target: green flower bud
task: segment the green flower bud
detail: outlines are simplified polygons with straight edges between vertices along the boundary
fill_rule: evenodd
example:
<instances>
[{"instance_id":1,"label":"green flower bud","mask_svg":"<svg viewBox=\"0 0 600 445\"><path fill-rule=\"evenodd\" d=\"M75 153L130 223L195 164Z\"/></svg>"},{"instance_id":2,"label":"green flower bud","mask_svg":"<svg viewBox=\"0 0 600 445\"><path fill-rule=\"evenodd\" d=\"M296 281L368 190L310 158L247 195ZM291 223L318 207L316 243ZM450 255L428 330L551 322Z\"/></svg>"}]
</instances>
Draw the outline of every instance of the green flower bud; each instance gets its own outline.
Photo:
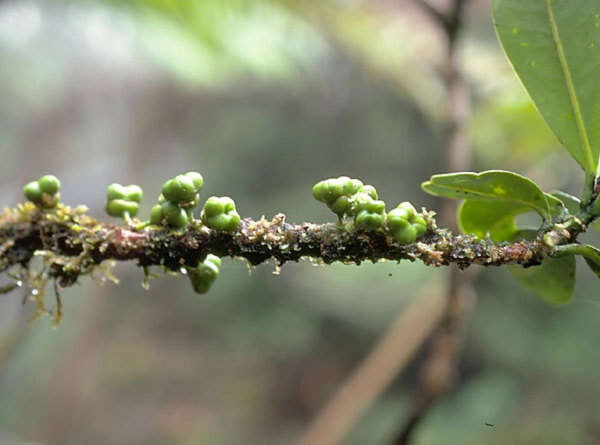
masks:
<instances>
[{"instance_id":1,"label":"green flower bud","mask_svg":"<svg viewBox=\"0 0 600 445\"><path fill-rule=\"evenodd\" d=\"M371 196L365 193L360 192L350 196L350 200L351 204L349 209L346 212L347 214L352 215L357 215L360 211L364 210L375 201ZM385 204L382 200L378 202L383 203L383 208L385 208Z\"/></svg>"},{"instance_id":2,"label":"green flower bud","mask_svg":"<svg viewBox=\"0 0 600 445\"><path fill-rule=\"evenodd\" d=\"M346 177L341 177L337 180L341 182L342 188L342 193L345 195L352 195L358 192L363 185L362 181L357 179L353 179Z\"/></svg>"},{"instance_id":3,"label":"green flower bud","mask_svg":"<svg viewBox=\"0 0 600 445\"><path fill-rule=\"evenodd\" d=\"M235 232L240 224L240 217L236 210L234 201L228 197L217 197L213 196L208 199L205 204L201 216L202 222L207 226L218 231Z\"/></svg>"},{"instance_id":4,"label":"green flower bud","mask_svg":"<svg viewBox=\"0 0 600 445\"><path fill-rule=\"evenodd\" d=\"M114 182L107 187L107 198L106 211L110 216L124 218L129 224L130 218L137 214L139 207L139 203L142 199L143 193L142 189L137 185L131 184L133 185L124 186Z\"/></svg>"},{"instance_id":5,"label":"green flower bud","mask_svg":"<svg viewBox=\"0 0 600 445\"><path fill-rule=\"evenodd\" d=\"M125 187L121 185L116 183L112 183L114 184L110 184L107 188L107 200L109 201L117 199L124 199L126 195L126 192L122 189Z\"/></svg>"},{"instance_id":6,"label":"green flower bud","mask_svg":"<svg viewBox=\"0 0 600 445\"><path fill-rule=\"evenodd\" d=\"M329 206L332 211L340 218L345 214L349 214L352 207L353 202L351 197L344 195L338 198Z\"/></svg>"},{"instance_id":7,"label":"green flower bud","mask_svg":"<svg viewBox=\"0 0 600 445\"><path fill-rule=\"evenodd\" d=\"M426 232L427 226L426 222L421 216L417 214L415 208L408 202L403 202L396 208L390 211L387 216L387 222L391 235L399 242L403 244L408 244L413 242L420 236Z\"/></svg>"},{"instance_id":8,"label":"green flower bud","mask_svg":"<svg viewBox=\"0 0 600 445\"><path fill-rule=\"evenodd\" d=\"M123 199L114 199L108 201L106 205L106 211L110 216L115 217L126 218L126 214L129 216L136 216L138 209L138 203L130 201Z\"/></svg>"},{"instance_id":9,"label":"green flower bud","mask_svg":"<svg viewBox=\"0 0 600 445\"><path fill-rule=\"evenodd\" d=\"M355 221L357 226L363 228L367 230L375 230L383 226L385 219L385 215L375 213L371 213L365 210L361 210L357 215Z\"/></svg>"},{"instance_id":10,"label":"green flower bud","mask_svg":"<svg viewBox=\"0 0 600 445\"><path fill-rule=\"evenodd\" d=\"M162 193L167 200L173 203L186 203L194 200L197 192L193 179L185 175L179 175L174 178L167 181L162 188Z\"/></svg>"},{"instance_id":11,"label":"green flower bud","mask_svg":"<svg viewBox=\"0 0 600 445\"><path fill-rule=\"evenodd\" d=\"M366 210L373 213L383 214L385 211L385 202L380 200L374 200L370 202L366 205Z\"/></svg>"},{"instance_id":12,"label":"green flower bud","mask_svg":"<svg viewBox=\"0 0 600 445\"><path fill-rule=\"evenodd\" d=\"M117 183L113 183L107 187L107 198L109 201L115 199L122 199L127 201L139 203L142 199L143 193L142 188L134 184L126 186Z\"/></svg>"},{"instance_id":13,"label":"green flower bud","mask_svg":"<svg viewBox=\"0 0 600 445\"><path fill-rule=\"evenodd\" d=\"M414 226L410 224L401 229L396 230L392 234L397 241L402 244L409 244L415 242L417 237L417 232Z\"/></svg>"},{"instance_id":14,"label":"green flower bud","mask_svg":"<svg viewBox=\"0 0 600 445\"><path fill-rule=\"evenodd\" d=\"M206 293L220 274L220 269L221 261L219 257L209 254L203 262L198 264L197 269L191 272L189 275L192 286L195 292L202 294Z\"/></svg>"},{"instance_id":15,"label":"green flower bud","mask_svg":"<svg viewBox=\"0 0 600 445\"><path fill-rule=\"evenodd\" d=\"M355 224L359 227L369 230L375 230L382 227L384 225L386 217L385 212L385 204L383 201L375 200L370 200L364 204L363 208L360 209L355 219Z\"/></svg>"},{"instance_id":16,"label":"green flower bud","mask_svg":"<svg viewBox=\"0 0 600 445\"><path fill-rule=\"evenodd\" d=\"M376 200L378 199L378 195L376 190L373 186L369 185L363 185L358 191L358 193L364 193L371 197L372 199Z\"/></svg>"},{"instance_id":17,"label":"green flower bud","mask_svg":"<svg viewBox=\"0 0 600 445\"><path fill-rule=\"evenodd\" d=\"M192 212L194 208L198 205L199 201L199 195L200 194L196 193L193 199L189 201L185 202L181 202L177 204L181 207L184 208L190 212Z\"/></svg>"},{"instance_id":18,"label":"green flower bud","mask_svg":"<svg viewBox=\"0 0 600 445\"><path fill-rule=\"evenodd\" d=\"M313 186L313 196L318 200L330 205L342 195L351 195L357 192L359 188L363 185L361 181L356 179L352 179L346 176L342 176L338 178L332 178L321 181Z\"/></svg>"},{"instance_id":19,"label":"green flower bud","mask_svg":"<svg viewBox=\"0 0 600 445\"><path fill-rule=\"evenodd\" d=\"M377 193L374 187L369 185L364 185L360 180L350 178L346 176L342 176L337 178L332 178L318 182L313 188L313 195L316 199L325 203L329 206L331 210L341 218L345 215L356 215L365 208L366 202L377 199Z\"/></svg>"},{"instance_id":20,"label":"green flower bud","mask_svg":"<svg viewBox=\"0 0 600 445\"><path fill-rule=\"evenodd\" d=\"M37 203L41 202L42 193L39 187L38 181L31 181L23 188L25 196L28 200L32 202Z\"/></svg>"},{"instance_id":21,"label":"green flower bud","mask_svg":"<svg viewBox=\"0 0 600 445\"><path fill-rule=\"evenodd\" d=\"M56 176L52 175L43 175L38 181L39 187L42 193L45 193L49 195L55 195L59 190L61 185L59 180Z\"/></svg>"},{"instance_id":22,"label":"green flower bud","mask_svg":"<svg viewBox=\"0 0 600 445\"><path fill-rule=\"evenodd\" d=\"M410 221L414 218L416 214L416 210L413 205L409 202L401 202L397 207L397 214L400 215L404 215L405 218Z\"/></svg>"},{"instance_id":23,"label":"green flower bud","mask_svg":"<svg viewBox=\"0 0 600 445\"><path fill-rule=\"evenodd\" d=\"M185 174L186 177L191 180L196 190L198 193L203 186L203 178L201 174L197 172L193 171L191 171L186 173Z\"/></svg>"},{"instance_id":24,"label":"green flower bud","mask_svg":"<svg viewBox=\"0 0 600 445\"><path fill-rule=\"evenodd\" d=\"M330 193L336 197L338 197L345 194L345 189L351 190L352 185L351 180L352 179L346 176L342 176L337 178L332 178L326 181L329 185Z\"/></svg>"},{"instance_id":25,"label":"green flower bud","mask_svg":"<svg viewBox=\"0 0 600 445\"><path fill-rule=\"evenodd\" d=\"M325 203L328 205L337 199L341 194L334 188L334 184L332 184L331 180L324 180L319 182L313 186L313 195L317 200Z\"/></svg>"},{"instance_id":26,"label":"green flower bud","mask_svg":"<svg viewBox=\"0 0 600 445\"><path fill-rule=\"evenodd\" d=\"M406 215L401 209L396 208L387 213L387 222L389 229L393 232L399 229L403 229L410 224L410 223Z\"/></svg>"},{"instance_id":27,"label":"green flower bud","mask_svg":"<svg viewBox=\"0 0 600 445\"><path fill-rule=\"evenodd\" d=\"M220 258L217 256L210 254L209 253L205 259L204 263L209 262L213 264L218 268L220 268L221 264L221 258Z\"/></svg>"},{"instance_id":28,"label":"green flower bud","mask_svg":"<svg viewBox=\"0 0 600 445\"><path fill-rule=\"evenodd\" d=\"M157 225L161 224L163 219L163 213L161 204L157 204L152 207L149 220L150 224Z\"/></svg>"},{"instance_id":29,"label":"green flower bud","mask_svg":"<svg viewBox=\"0 0 600 445\"><path fill-rule=\"evenodd\" d=\"M61 195L58 192L60 188L60 181L54 175L45 175L36 181L33 181L27 184L24 188L24 193L26 198L40 207L47 208L55 207L58 203Z\"/></svg>"},{"instance_id":30,"label":"green flower bud","mask_svg":"<svg viewBox=\"0 0 600 445\"><path fill-rule=\"evenodd\" d=\"M188 216L185 210L169 201L165 201L161 206L162 212L163 217L169 225L175 228L183 228L188 224L189 220Z\"/></svg>"},{"instance_id":31,"label":"green flower bud","mask_svg":"<svg viewBox=\"0 0 600 445\"><path fill-rule=\"evenodd\" d=\"M418 237L425 233L427 228L427 225L425 220L421 217L417 215L414 219L412 224L415 228L417 233L417 237Z\"/></svg>"}]
</instances>

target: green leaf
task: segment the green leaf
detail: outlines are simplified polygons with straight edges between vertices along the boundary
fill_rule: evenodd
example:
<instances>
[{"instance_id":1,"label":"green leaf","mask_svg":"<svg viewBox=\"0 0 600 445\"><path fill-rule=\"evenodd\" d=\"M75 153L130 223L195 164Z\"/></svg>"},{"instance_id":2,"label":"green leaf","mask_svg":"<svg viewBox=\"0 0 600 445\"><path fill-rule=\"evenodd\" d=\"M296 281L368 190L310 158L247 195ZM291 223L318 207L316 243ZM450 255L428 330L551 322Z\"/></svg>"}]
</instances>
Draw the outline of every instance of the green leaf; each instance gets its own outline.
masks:
<instances>
[{"instance_id":1,"label":"green leaf","mask_svg":"<svg viewBox=\"0 0 600 445\"><path fill-rule=\"evenodd\" d=\"M527 289L537 294L548 303L555 305L563 304L570 301L574 292L575 286L575 258L573 254L565 254L564 256L545 258L541 265L525 268L518 266L512 266L508 268L509 271L518 282ZM519 238L532 239L538 234L535 230L521 229L514 235Z\"/></svg>"},{"instance_id":2,"label":"green leaf","mask_svg":"<svg viewBox=\"0 0 600 445\"><path fill-rule=\"evenodd\" d=\"M548 202L544 194L534 182L524 177L512 172L497 170L491 170L477 174L469 172L434 175L429 181L423 183L422 187L425 192L437 196L461 199L496 201L502 201L529 207L548 220L550 211Z\"/></svg>"},{"instance_id":3,"label":"green leaf","mask_svg":"<svg viewBox=\"0 0 600 445\"><path fill-rule=\"evenodd\" d=\"M484 238L489 234L492 239L496 242L504 241L511 238L516 231L515 220L515 216L519 214L531 211L530 207L516 203L501 201L493 201L465 200L458 210L458 224L460 229L465 233L473 234L479 238Z\"/></svg>"},{"instance_id":4,"label":"green leaf","mask_svg":"<svg viewBox=\"0 0 600 445\"><path fill-rule=\"evenodd\" d=\"M465 233L473 234L479 238L484 238L489 235L492 240L496 242L506 241L512 239L517 232L515 221L517 215L532 211L531 207L519 203L495 200L491 201L473 200L464 200L458 211L457 215L459 228ZM550 206L550 214L555 215L562 216L566 214L567 210L562 202L557 198L549 194L544 194Z\"/></svg>"},{"instance_id":5,"label":"green leaf","mask_svg":"<svg viewBox=\"0 0 600 445\"><path fill-rule=\"evenodd\" d=\"M592 271L600 278L600 250L590 245L569 244L567 245L557 246L554 251L558 256L565 255L572 255L577 254L582 256Z\"/></svg>"},{"instance_id":6,"label":"green leaf","mask_svg":"<svg viewBox=\"0 0 600 445\"><path fill-rule=\"evenodd\" d=\"M583 256L585 261L593 272L600 278L600 250L592 246L588 245L579 246L580 250L579 254Z\"/></svg>"},{"instance_id":7,"label":"green leaf","mask_svg":"<svg viewBox=\"0 0 600 445\"><path fill-rule=\"evenodd\" d=\"M568 211L566 207L562 201L558 198L548 193L544 193L549 206L550 212L552 215L559 216L568 216Z\"/></svg>"},{"instance_id":8,"label":"green leaf","mask_svg":"<svg viewBox=\"0 0 600 445\"><path fill-rule=\"evenodd\" d=\"M550 304L563 304L570 301L574 292L575 284L575 260L573 254L556 258L546 258L540 266L535 266L527 268L512 266L508 269L515 279L523 286L529 290L537 294Z\"/></svg>"},{"instance_id":9,"label":"green leaf","mask_svg":"<svg viewBox=\"0 0 600 445\"><path fill-rule=\"evenodd\" d=\"M584 259L590 268L596 275L599 279L600 277L600 264L586 257L584 257Z\"/></svg>"},{"instance_id":10,"label":"green leaf","mask_svg":"<svg viewBox=\"0 0 600 445\"><path fill-rule=\"evenodd\" d=\"M596 173L600 149L600 84L598 80L598 67L600 63L600 12L598 0L493 0L493 17L498 37L513 67L548 125L560 141L586 172Z\"/></svg>"},{"instance_id":11,"label":"green leaf","mask_svg":"<svg viewBox=\"0 0 600 445\"><path fill-rule=\"evenodd\" d=\"M576 215L580 209L580 204L581 204L580 200L576 197L569 194L565 192L559 191L555 191L550 194L561 200L565 206L572 215Z\"/></svg>"}]
</instances>

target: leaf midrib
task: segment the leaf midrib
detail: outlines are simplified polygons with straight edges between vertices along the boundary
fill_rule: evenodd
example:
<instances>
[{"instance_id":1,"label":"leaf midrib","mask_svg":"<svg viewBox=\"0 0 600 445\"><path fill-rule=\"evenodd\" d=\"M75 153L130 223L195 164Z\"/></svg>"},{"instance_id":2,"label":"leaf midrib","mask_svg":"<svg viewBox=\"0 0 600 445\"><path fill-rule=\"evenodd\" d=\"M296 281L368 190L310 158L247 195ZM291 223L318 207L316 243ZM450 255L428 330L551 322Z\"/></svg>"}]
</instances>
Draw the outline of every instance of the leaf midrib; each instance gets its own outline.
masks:
<instances>
[{"instance_id":1,"label":"leaf midrib","mask_svg":"<svg viewBox=\"0 0 600 445\"><path fill-rule=\"evenodd\" d=\"M545 0L553 38L558 54L559 61L564 75L569 97L574 114L580 138L584 148L588 171L594 173L595 171L593 156L578 98L575 89L571 73L560 37L557 25L551 3L551 0Z\"/></svg>"}]
</instances>

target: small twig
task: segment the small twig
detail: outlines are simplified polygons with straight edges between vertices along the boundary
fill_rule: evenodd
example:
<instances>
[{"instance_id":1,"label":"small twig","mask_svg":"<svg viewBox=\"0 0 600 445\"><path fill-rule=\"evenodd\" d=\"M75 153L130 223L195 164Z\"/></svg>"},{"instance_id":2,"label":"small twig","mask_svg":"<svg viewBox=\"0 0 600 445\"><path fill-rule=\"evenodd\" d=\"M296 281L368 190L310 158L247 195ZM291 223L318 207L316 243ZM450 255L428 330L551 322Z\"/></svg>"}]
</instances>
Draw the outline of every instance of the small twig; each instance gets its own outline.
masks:
<instances>
[{"instance_id":1,"label":"small twig","mask_svg":"<svg viewBox=\"0 0 600 445\"><path fill-rule=\"evenodd\" d=\"M467 0L451 0L451 4L447 11L442 11L428 0L418 0L418 2L421 6L436 22L444 30L449 48L452 48L455 44L457 35L460 30L462 24L463 12Z\"/></svg>"},{"instance_id":2,"label":"small twig","mask_svg":"<svg viewBox=\"0 0 600 445\"><path fill-rule=\"evenodd\" d=\"M10 292L16 288L19 287L17 283L8 283L0 287L0 294L5 294Z\"/></svg>"},{"instance_id":3,"label":"small twig","mask_svg":"<svg viewBox=\"0 0 600 445\"><path fill-rule=\"evenodd\" d=\"M435 6L431 4L429 0L419 0L419 2L424 9L434 18L437 22L445 27L449 20L447 16Z\"/></svg>"},{"instance_id":4,"label":"small twig","mask_svg":"<svg viewBox=\"0 0 600 445\"><path fill-rule=\"evenodd\" d=\"M56 306L53 312L54 316L53 322L53 326L57 327L62 318L62 311L63 305L60 294L57 282L57 280L54 280L53 283L54 292L55 294Z\"/></svg>"}]
</instances>

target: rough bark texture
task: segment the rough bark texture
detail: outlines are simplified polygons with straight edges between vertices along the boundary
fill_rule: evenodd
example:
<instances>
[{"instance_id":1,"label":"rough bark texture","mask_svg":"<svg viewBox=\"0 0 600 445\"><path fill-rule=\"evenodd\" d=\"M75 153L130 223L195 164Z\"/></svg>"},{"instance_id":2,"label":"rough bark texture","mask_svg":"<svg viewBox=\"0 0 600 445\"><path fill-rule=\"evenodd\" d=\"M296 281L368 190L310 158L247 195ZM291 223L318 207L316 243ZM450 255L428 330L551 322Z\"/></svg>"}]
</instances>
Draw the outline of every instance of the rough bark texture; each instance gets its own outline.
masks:
<instances>
[{"instance_id":1,"label":"rough bark texture","mask_svg":"<svg viewBox=\"0 0 600 445\"><path fill-rule=\"evenodd\" d=\"M359 264L364 261L393 260L419 260L428 265L441 266L453 263L464 269L472 264L500 266L506 264L537 265L551 250L541 240L541 235L537 240L495 244L489 240L479 240L469 235L457 235L445 229L438 229L430 212L422 212L428 223L428 232L414 243L402 245L384 232L368 232L354 230L351 225L301 223L293 224L285 221L285 215L279 213L271 220L261 219L257 221L247 218L241 221L238 231L232 234L220 233L198 224L191 225L182 231L158 227L138 231L97 220L87 215L82 208L73 209L61 205L55 210L42 212L29 203L7 212L0 219L0 271L5 271L15 265L26 266L36 253L47 258L50 276L58 279L59 286L67 286L74 283L79 275L90 272L93 267L106 260L135 260L141 266L163 266L176 272L183 267L193 267L209 253L222 257L226 256L245 259L253 266L273 259L278 265L304 258L311 258L327 264L337 261ZM565 230L556 243L566 242L573 236Z\"/></svg>"}]
</instances>

